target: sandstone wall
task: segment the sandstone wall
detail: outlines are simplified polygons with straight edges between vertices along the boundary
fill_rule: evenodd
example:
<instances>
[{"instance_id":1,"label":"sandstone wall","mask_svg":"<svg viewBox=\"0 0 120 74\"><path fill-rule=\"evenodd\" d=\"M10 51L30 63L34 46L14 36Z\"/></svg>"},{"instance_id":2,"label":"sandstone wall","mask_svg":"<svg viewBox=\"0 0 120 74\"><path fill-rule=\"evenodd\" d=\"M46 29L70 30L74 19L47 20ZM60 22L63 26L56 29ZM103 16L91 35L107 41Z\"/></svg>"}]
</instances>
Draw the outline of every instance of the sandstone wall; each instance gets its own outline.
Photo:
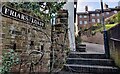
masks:
<instances>
[{"instance_id":1,"label":"sandstone wall","mask_svg":"<svg viewBox=\"0 0 120 74\"><path fill-rule=\"evenodd\" d=\"M50 44L51 38L51 29L50 25L46 24L47 25L43 30L42 26L41 28L38 28L26 23L24 23L21 21L17 21L13 19L6 17L2 16L2 22L1 26L3 27L0 27L2 30L1 35L3 36L0 39L2 39L2 47L1 51L2 50L14 49L14 44L16 44L15 51L17 52L15 53L22 54L20 53L34 50L39 50L43 52L44 50L44 55L42 60L43 64L42 62L43 65L41 70L43 70L40 72L48 72L49 70L49 66L50 54L50 50L51 42ZM12 31L13 30L15 31Z\"/></svg>"},{"instance_id":2,"label":"sandstone wall","mask_svg":"<svg viewBox=\"0 0 120 74\"><path fill-rule=\"evenodd\" d=\"M102 34L98 32L99 33L97 33L94 35L92 36L91 34L90 36L84 35L81 36L82 41L89 42L93 43L102 44L104 43L103 36L103 34Z\"/></svg>"}]
</instances>

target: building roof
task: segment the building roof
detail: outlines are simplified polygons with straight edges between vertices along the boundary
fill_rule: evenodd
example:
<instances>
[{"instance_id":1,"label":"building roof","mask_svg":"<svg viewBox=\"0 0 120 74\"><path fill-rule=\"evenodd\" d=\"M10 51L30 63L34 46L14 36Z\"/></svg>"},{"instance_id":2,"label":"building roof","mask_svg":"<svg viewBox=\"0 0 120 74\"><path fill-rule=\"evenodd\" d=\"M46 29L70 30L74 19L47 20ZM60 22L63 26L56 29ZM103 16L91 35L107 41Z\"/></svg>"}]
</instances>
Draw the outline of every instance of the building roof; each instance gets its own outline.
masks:
<instances>
[{"instance_id":1,"label":"building roof","mask_svg":"<svg viewBox=\"0 0 120 74\"><path fill-rule=\"evenodd\" d=\"M105 12L110 12L112 10L109 8L107 9L102 10ZM101 12L101 9L97 9L94 11Z\"/></svg>"},{"instance_id":2,"label":"building roof","mask_svg":"<svg viewBox=\"0 0 120 74\"><path fill-rule=\"evenodd\" d=\"M88 11L82 12L78 12L77 15L87 15L92 14L101 13L101 9L97 9L94 11ZM116 7L114 8L110 8L104 9L104 12L108 12L116 10L116 11L120 11L120 7Z\"/></svg>"},{"instance_id":3,"label":"building roof","mask_svg":"<svg viewBox=\"0 0 120 74\"><path fill-rule=\"evenodd\" d=\"M89 14L93 14L94 12L94 14L99 13L101 12L98 11L89 11L88 10Z\"/></svg>"},{"instance_id":4,"label":"building roof","mask_svg":"<svg viewBox=\"0 0 120 74\"><path fill-rule=\"evenodd\" d=\"M113 11L116 10L116 11L120 11L120 8L110 8L112 12Z\"/></svg>"},{"instance_id":5,"label":"building roof","mask_svg":"<svg viewBox=\"0 0 120 74\"><path fill-rule=\"evenodd\" d=\"M85 12L79 12L76 14L81 15L85 15L94 14L101 13L97 11L87 11Z\"/></svg>"},{"instance_id":6,"label":"building roof","mask_svg":"<svg viewBox=\"0 0 120 74\"><path fill-rule=\"evenodd\" d=\"M80 15L79 14L85 15L89 15L89 13L85 12L80 12L76 14Z\"/></svg>"}]
</instances>

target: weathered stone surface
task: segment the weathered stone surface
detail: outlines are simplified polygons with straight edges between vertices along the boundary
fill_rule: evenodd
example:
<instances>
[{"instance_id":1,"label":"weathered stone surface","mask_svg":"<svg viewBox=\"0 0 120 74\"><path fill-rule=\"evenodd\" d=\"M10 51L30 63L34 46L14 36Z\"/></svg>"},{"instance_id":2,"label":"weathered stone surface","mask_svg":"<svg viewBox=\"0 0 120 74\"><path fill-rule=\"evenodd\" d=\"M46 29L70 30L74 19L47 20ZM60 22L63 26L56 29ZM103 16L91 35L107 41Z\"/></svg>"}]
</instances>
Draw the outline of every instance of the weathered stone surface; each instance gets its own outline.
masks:
<instances>
[{"instance_id":1,"label":"weathered stone surface","mask_svg":"<svg viewBox=\"0 0 120 74\"><path fill-rule=\"evenodd\" d=\"M64 12L64 9L63 11L61 9L60 13L59 11L56 19L56 24L54 25L53 38L54 42L53 43L54 54L55 52L54 57L54 62L55 60L54 66L54 70L58 70L62 68L64 63L65 63L66 53L67 51L68 53L69 48L68 50L69 45L68 34L67 30L68 26L68 17L63 17L69 15L67 13L67 9L66 11L65 9L66 12ZM66 14L64 16L64 13ZM59 17L60 16L62 17Z\"/></svg>"},{"instance_id":2,"label":"weathered stone surface","mask_svg":"<svg viewBox=\"0 0 120 74\"><path fill-rule=\"evenodd\" d=\"M50 44L51 30L49 26L50 26L51 25L45 24L48 25L47 27L46 25L46 29L41 29L43 28L38 29L41 31L35 30L33 30L33 28L37 28L38 27L34 27L29 24L21 22L22 21L17 21L10 18L9 18L2 16L2 33L1 31L2 36L0 38L1 38L0 41L2 38L1 46L4 47L0 49L0 51L0 53L2 53L1 51L4 50L11 49L15 49L13 48L14 44L16 44L15 51L17 51L16 53L20 52L19 53L19 54L23 52L34 50L38 50L43 52L44 50L44 55L42 60L43 66L42 64L41 72L48 72L49 70L49 63L48 63L50 59L49 60L50 56L49 57L50 53L49 51L50 51L51 42ZM32 47L30 47L31 41L33 41L33 43ZM29 56L25 57L27 58L31 57ZM14 34L13 32L14 29Z\"/></svg>"},{"instance_id":3,"label":"weathered stone surface","mask_svg":"<svg viewBox=\"0 0 120 74\"><path fill-rule=\"evenodd\" d=\"M98 32L97 34L96 32L96 34L92 36L82 35L81 38L83 41L89 42L93 43L102 44L104 43L103 36L103 34L102 34Z\"/></svg>"}]
</instances>

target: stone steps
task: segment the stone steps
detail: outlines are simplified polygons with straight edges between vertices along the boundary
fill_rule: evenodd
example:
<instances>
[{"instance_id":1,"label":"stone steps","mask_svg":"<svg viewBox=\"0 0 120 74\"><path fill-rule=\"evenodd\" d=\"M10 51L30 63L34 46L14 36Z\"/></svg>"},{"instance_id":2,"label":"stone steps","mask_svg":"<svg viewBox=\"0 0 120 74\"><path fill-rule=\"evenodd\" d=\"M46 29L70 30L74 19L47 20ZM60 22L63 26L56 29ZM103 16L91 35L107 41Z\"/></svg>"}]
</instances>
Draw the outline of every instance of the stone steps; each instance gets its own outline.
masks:
<instances>
[{"instance_id":1,"label":"stone steps","mask_svg":"<svg viewBox=\"0 0 120 74\"><path fill-rule=\"evenodd\" d=\"M98 53L84 52L71 52L68 54L68 58L66 60L66 64L64 64L64 70L69 72L69 71L71 72L78 73L82 74L80 73L84 73L87 74L85 73L92 74L109 74L107 73L112 74L120 74L119 72L119 68L116 67L114 61L110 59L107 59L106 55L102 53Z\"/></svg>"},{"instance_id":2,"label":"stone steps","mask_svg":"<svg viewBox=\"0 0 120 74\"><path fill-rule=\"evenodd\" d=\"M79 52L86 52L86 48L84 47L79 47L81 48L76 48L76 51Z\"/></svg>"},{"instance_id":3,"label":"stone steps","mask_svg":"<svg viewBox=\"0 0 120 74\"><path fill-rule=\"evenodd\" d=\"M86 44L78 44L76 47L76 51L79 52L86 52Z\"/></svg>"},{"instance_id":4,"label":"stone steps","mask_svg":"<svg viewBox=\"0 0 120 74\"><path fill-rule=\"evenodd\" d=\"M81 46L86 47L86 44L76 44L77 46Z\"/></svg>"},{"instance_id":5,"label":"stone steps","mask_svg":"<svg viewBox=\"0 0 120 74\"><path fill-rule=\"evenodd\" d=\"M120 74L118 72L118 68L109 66L103 66L93 65L95 66L91 65L84 65L70 64L65 64L64 67L65 70L69 71L70 70L74 72L83 73L90 73L99 74L97 73L102 74L109 74L107 73L112 74L114 73L115 74Z\"/></svg>"},{"instance_id":6,"label":"stone steps","mask_svg":"<svg viewBox=\"0 0 120 74\"><path fill-rule=\"evenodd\" d=\"M92 73L79 73L68 71L61 71L53 74L94 74Z\"/></svg>"},{"instance_id":7,"label":"stone steps","mask_svg":"<svg viewBox=\"0 0 120 74\"><path fill-rule=\"evenodd\" d=\"M66 64L67 63L68 64L72 64L85 65L97 65L110 66L114 66L115 65L113 60L109 59L98 59L84 58L67 58Z\"/></svg>"},{"instance_id":8,"label":"stone steps","mask_svg":"<svg viewBox=\"0 0 120 74\"><path fill-rule=\"evenodd\" d=\"M106 55L102 53L90 53L84 52L86 53L80 52L70 52L68 56L70 58L93 58L102 59L106 59Z\"/></svg>"}]
</instances>

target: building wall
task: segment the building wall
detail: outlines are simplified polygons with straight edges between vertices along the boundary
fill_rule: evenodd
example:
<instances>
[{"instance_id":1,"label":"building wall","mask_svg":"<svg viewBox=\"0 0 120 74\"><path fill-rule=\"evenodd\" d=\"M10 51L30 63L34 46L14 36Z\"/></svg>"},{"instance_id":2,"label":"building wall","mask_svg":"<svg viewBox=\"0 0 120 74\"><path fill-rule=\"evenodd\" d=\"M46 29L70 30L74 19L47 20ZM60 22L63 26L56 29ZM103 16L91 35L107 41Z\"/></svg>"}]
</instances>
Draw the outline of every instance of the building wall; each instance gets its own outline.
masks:
<instances>
[{"instance_id":1,"label":"building wall","mask_svg":"<svg viewBox=\"0 0 120 74\"><path fill-rule=\"evenodd\" d=\"M108 35L109 39L108 37L109 41L109 45L110 53L110 57L115 61L116 65L120 67L120 24L117 25L109 30L108 31Z\"/></svg>"},{"instance_id":2,"label":"building wall","mask_svg":"<svg viewBox=\"0 0 120 74\"><path fill-rule=\"evenodd\" d=\"M97 23L100 23L101 22L101 16L103 15L101 13L97 13L97 11L95 11L93 13L91 12L90 14L89 13L87 14L87 12L83 12L86 13L86 14L81 14L81 13L78 13L78 28L80 29L80 28L88 28L93 25ZM118 13L116 11L106 11L104 12L104 18L107 18L113 15L113 14ZM84 22L84 21L87 21L87 24L84 24L84 23L80 24L80 21L83 21ZM83 17L83 18L80 18L80 15L82 15L82 16L87 16L86 18ZM92 19L95 19L95 22L92 21ZM100 22L97 21L98 18L100 20ZM94 14L95 16L92 16ZM97 16L99 14L99 16ZM89 11L88 11L89 12ZM87 15L86 14L87 14Z\"/></svg>"},{"instance_id":3,"label":"building wall","mask_svg":"<svg viewBox=\"0 0 120 74\"><path fill-rule=\"evenodd\" d=\"M98 44L102 44L103 45L104 44L103 35L103 34L99 32L97 33L93 36L91 35L92 36L82 35L81 37L82 41L87 42Z\"/></svg>"},{"instance_id":4,"label":"building wall","mask_svg":"<svg viewBox=\"0 0 120 74\"><path fill-rule=\"evenodd\" d=\"M82 27L86 27L86 25L90 26L89 25L89 16L87 15L83 15L88 17L84 18L82 14L83 19L82 17L81 19L79 14L78 19L78 23L79 25L77 26ZM86 22L88 23L83 25L84 21L88 21ZM80 24L80 20L82 23L83 24Z\"/></svg>"},{"instance_id":5,"label":"building wall","mask_svg":"<svg viewBox=\"0 0 120 74\"><path fill-rule=\"evenodd\" d=\"M58 13L56 17L57 17L56 20L56 24L54 25L53 38L54 42L53 43L54 54L55 58L54 56L55 62L54 67L56 70L56 68L60 69L65 65L63 65L65 62L66 56L68 55L66 55L69 50L69 45L70 47L69 43L68 34L68 11L66 10L62 10L58 11Z\"/></svg>"},{"instance_id":6,"label":"building wall","mask_svg":"<svg viewBox=\"0 0 120 74\"><path fill-rule=\"evenodd\" d=\"M1 25L3 27L0 27L2 31L0 32L2 36L1 35L0 39L2 39L2 44L1 48L2 47L1 51L4 50L14 49L13 48L14 44L16 44L16 47L15 52L19 54L20 54L27 51L29 52L33 50L38 50L43 51L44 51L44 55L42 59L42 64L39 64L41 69L41 70L38 71L41 72L47 72L49 71L50 63L51 44L51 24L47 23L45 24L45 28L38 28L33 26L26 22L21 21L12 19L7 17L2 16ZM56 52L52 52L54 53L51 55L55 55L55 56L57 59L54 58L54 62L52 62L59 66L60 63L60 66L64 64L62 63L65 62L66 54L65 50L68 50L69 45L68 30L66 36L66 38L64 33L60 34L56 41L60 44L59 45L55 44L54 48ZM67 22L64 22L67 23L67 27L63 26L59 29L62 29L62 31L66 31L65 28L68 29L68 16L67 18ZM73 18L69 18L69 23L69 24L73 24L71 25L74 26L74 24L70 23L71 19L73 21L74 19ZM15 33L16 32L18 33L12 34L11 28L14 29ZM18 68L13 67L12 71L13 70L15 70ZM22 68L24 72L26 70L23 66ZM42 50L42 45L45 48ZM65 37L66 41L64 42L63 43ZM30 56L26 57L27 59L31 57L28 57ZM24 59L24 57L23 57L19 59ZM34 30L34 29L38 29L39 30ZM57 35L59 34L55 34L53 35ZM32 45L32 46L29 45L33 44ZM19 33L21 34L16 34ZM71 15L70 17L72 17ZM64 25L66 24L62 24ZM55 67L57 67L56 65ZM70 11L69 12L70 14ZM71 35L71 32L70 33ZM65 47L62 47L63 46Z\"/></svg>"},{"instance_id":7,"label":"building wall","mask_svg":"<svg viewBox=\"0 0 120 74\"><path fill-rule=\"evenodd\" d=\"M0 1L0 67L2 64L2 38L1 40L2 34L1 35L2 30L2 24L1 20L2 22L1 10L1 5L2 5Z\"/></svg>"},{"instance_id":8,"label":"building wall","mask_svg":"<svg viewBox=\"0 0 120 74\"><path fill-rule=\"evenodd\" d=\"M78 14L78 22L79 32L81 28L82 29L88 28L87 29L93 25L97 23L102 23L101 22L101 20L102 16L101 18L102 14L99 13L94 13L92 14L92 11L91 14L87 14L87 16L86 18L80 18L80 16L79 18L80 14ZM81 33L81 38L83 41L95 43L102 44L104 43L103 40L104 42L103 38L103 34L99 33L98 33L93 36L92 35L90 31L91 30L86 31L86 33L82 32ZM107 10L105 13L104 11L104 18L107 18L111 16L116 13L118 12L113 11L109 11L109 15ZM85 21L85 20L89 23L85 24L80 24L79 20L80 21ZM86 15L85 13L83 14L82 12L82 16ZM96 19L94 21L94 23L92 19ZM99 22L98 21L97 19L99 19ZM99 14L99 16L97 15ZM93 15L94 14L94 17ZM90 17L89 18L89 16L90 16Z\"/></svg>"},{"instance_id":9,"label":"building wall","mask_svg":"<svg viewBox=\"0 0 120 74\"><path fill-rule=\"evenodd\" d=\"M2 49L0 49L0 50L4 51L2 50L6 50L6 51L10 49L14 49L13 48L14 43L16 43L16 47L15 52L19 54L20 54L27 51L38 50L43 51L44 51L44 55L42 60L43 64L42 67L41 72L48 72L49 70L49 65L50 55L49 57L50 53L50 48L51 44L50 42L51 38L50 40L51 34L51 28L47 23L46 29L40 28L39 30L41 31L35 30L32 29L37 27L30 26L32 25L25 23L24 23L21 21L17 21L13 19L2 16L2 20L1 24L2 22L1 26L3 27L0 27L1 28L0 31L2 28L2 32L0 32L2 34L2 38L1 36L0 39L2 39ZM14 28L14 29L16 32L15 34L12 34L10 29L13 28ZM31 41L33 41L33 45L31 46L30 47ZM41 47L43 44L44 48L43 50L41 48ZM20 35L18 34L17 35L17 31L19 33L21 33ZM29 58L31 57L27 57L25 58ZM20 59L22 59L21 57Z\"/></svg>"}]
</instances>

